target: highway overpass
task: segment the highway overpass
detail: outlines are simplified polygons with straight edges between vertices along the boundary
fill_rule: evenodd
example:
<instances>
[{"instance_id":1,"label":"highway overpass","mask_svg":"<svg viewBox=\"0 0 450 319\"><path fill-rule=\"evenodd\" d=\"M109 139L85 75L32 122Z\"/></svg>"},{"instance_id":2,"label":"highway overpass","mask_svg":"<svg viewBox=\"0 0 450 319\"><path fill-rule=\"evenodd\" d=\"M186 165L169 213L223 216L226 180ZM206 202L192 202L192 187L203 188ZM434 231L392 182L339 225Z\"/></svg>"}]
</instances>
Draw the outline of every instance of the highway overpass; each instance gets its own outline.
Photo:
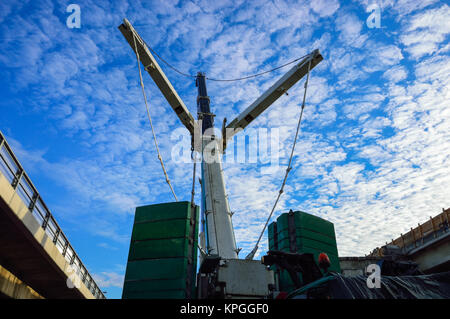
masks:
<instances>
[{"instance_id":1,"label":"highway overpass","mask_svg":"<svg viewBox=\"0 0 450 319\"><path fill-rule=\"evenodd\" d=\"M344 275L360 275L365 274L366 267L370 264L375 264L384 258L384 248L388 245L396 246L400 249L403 259L417 263L419 270L425 274L450 271L450 208L441 210L442 212L434 217L430 217L430 219L414 228L411 227L409 231L388 243L383 247L374 249L368 256L360 257L340 257L341 268Z\"/></svg>"},{"instance_id":2,"label":"highway overpass","mask_svg":"<svg viewBox=\"0 0 450 319\"><path fill-rule=\"evenodd\" d=\"M0 298L42 298L61 299L105 299L104 295L91 276L71 245L43 200L11 149L3 134L0 131Z\"/></svg>"}]
</instances>

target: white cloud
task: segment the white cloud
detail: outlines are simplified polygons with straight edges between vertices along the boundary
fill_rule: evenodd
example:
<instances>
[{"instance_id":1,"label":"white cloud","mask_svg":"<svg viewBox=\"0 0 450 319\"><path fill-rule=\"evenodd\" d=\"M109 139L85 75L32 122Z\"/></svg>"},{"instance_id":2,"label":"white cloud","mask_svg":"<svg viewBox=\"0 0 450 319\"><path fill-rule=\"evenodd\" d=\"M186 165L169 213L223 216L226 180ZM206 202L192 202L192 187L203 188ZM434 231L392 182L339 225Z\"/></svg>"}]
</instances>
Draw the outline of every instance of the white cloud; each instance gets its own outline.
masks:
<instances>
[{"instance_id":1,"label":"white cloud","mask_svg":"<svg viewBox=\"0 0 450 319\"><path fill-rule=\"evenodd\" d=\"M438 0L425 0L421 1L411 0L375 0L377 1L369 0L360 0L361 4L365 7L367 7L372 4L375 3L379 5L382 11L383 16L383 12L388 12L392 11L398 14L397 20L403 19L407 15L411 13L424 8L438 2Z\"/></svg>"},{"instance_id":2,"label":"white cloud","mask_svg":"<svg viewBox=\"0 0 450 319\"><path fill-rule=\"evenodd\" d=\"M339 6L340 6L338 1L336 0L320 0L312 2L311 3L311 9L320 16L323 17L329 16L333 14L338 10Z\"/></svg>"},{"instance_id":3,"label":"white cloud","mask_svg":"<svg viewBox=\"0 0 450 319\"><path fill-rule=\"evenodd\" d=\"M441 82L442 84L447 85L449 81L450 66L449 61L450 63L450 58L447 56L435 56L431 58L423 61L416 65L415 72L416 78L420 78L424 81L430 81L437 80Z\"/></svg>"},{"instance_id":4,"label":"white cloud","mask_svg":"<svg viewBox=\"0 0 450 319\"><path fill-rule=\"evenodd\" d=\"M143 37L164 57L182 70L191 73L201 70L211 77L231 78L243 76L272 68L319 47L326 59L312 72L302 130L295 154L294 167L274 218L289 208L304 210L334 221L340 252L344 255L362 255L450 204L445 190L449 188L448 175L450 142L445 120L448 116L449 58L444 54L448 30L448 6L442 5L429 10L416 12L434 2L382 1L382 19L388 18L392 9L400 15L413 12L413 16L399 20L404 26L400 34L391 33L385 38L365 34L365 22L350 7L340 8L336 1L316 1L309 4L278 1L262 3L244 2L233 3L161 2L153 4L92 4L92 11L84 10L83 29L76 33L68 30L48 5L47 12L23 19L7 7L0 19L9 19L2 34L15 34L14 38L2 38L0 61L3 68L12 74L11 88L23 93L23 100L37 121L46 123L70 146L76 147L76 153L53 152L45 147L27 144L27 150L19 152L19 158L31 169L32 175L47 171L52 181L77 203L77 211L64 211L63 219L74 221L74 215L88 225L83 229L121 244L129 241L130 214L137 205L173 200L165 183L152 142L138 81L135 56L116 28L122 17L130 17ZM224 164L225 173L238 243L244 256L252 247L276 197L286 166L303 91L301 82L253 123L254 127L275 127L281 129L281 167L272 175L265 175L253 164ZM191 165L172 163L170 132L181 125L150 78L145 74L145 82L162 153L177 195L183 199L190 198ZM256 98L287 70L282 70L250 81L230 83L207 82L217 125L225 115L229 120ZM192 80L181 77L160 63L190 109L195 114L196 89ZM104 286L121 286L120 274L105 272L98 275ZM418 60L411 64L403 56L406 52ZM268 248L265 240L259 253Z\"/></svg>"},{"instance_id":5,"label":"white cloud","mask_svg":"<svg viewBox=\"0 0 450 319\"><path fill-rule=\"evenodd\" d=\"M404 33L400 37L400 41L406 46L406 50L416 59L426 55L432 54L438 50L441 44L441 43L446 44L445 40L450 32L450 7L445 4L439 8L432 9L419 13L408 19Z\"/></svg>"},{"instance_id":6,"label":"white cloud","mask_svg":"<svg viewBox=\"0 0 450 319\"><path fill-rule=\"evenodd\" d=\"M352 47L358 48L362 46L369 36L361 34L362 29L364 22L359 19L355 14L346 12L341 13L343 14L339 14L335 22L336 24L336 28L340 33L340 37L344 43Z\"/></svg>"},{"instance_id":7,"label":"white cloud","mask_svg":"<svg viewBox=\"0 0 450 319\"><path fill-rule=\"evenodd\" d=\"M117 272L100 272L102 273L93 274L93 279L96 281L97 285L103 289L109 287L115 287L122 288L123 286L124 279L124 275L116 273Z\"/></svg>"},{"instance_id":8,"label":"white cloud","mask_svg":"<svg viewBox=\"0 0 450 319\"><path fill-rule=\"evenodd\" d=\"M398 82L406 79L408 75L407 73L407 69L403 66L399 65L400 66L395 66L389 69L383 73L383 77L392 82L392 83L396 83Z\"/></svg>"}]
</instances>

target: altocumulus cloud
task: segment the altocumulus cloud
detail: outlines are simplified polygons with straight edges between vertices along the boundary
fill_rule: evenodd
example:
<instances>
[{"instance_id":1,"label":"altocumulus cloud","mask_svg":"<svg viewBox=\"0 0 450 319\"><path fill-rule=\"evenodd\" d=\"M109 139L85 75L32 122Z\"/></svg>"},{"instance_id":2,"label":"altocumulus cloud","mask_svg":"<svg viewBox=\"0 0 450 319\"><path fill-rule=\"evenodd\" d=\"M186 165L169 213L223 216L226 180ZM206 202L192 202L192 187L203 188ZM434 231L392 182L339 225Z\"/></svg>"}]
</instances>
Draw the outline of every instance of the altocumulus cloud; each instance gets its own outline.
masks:
<instances>
[{"instance_id":1,"label":"altocumulus cloud","mask_svg":"<svg viewBox=\"0 0 450 319\"><path fill-rule=\"evenodd\" d=\"M65 24L65 2L43 1L38 5L22 1L1 2L0 20L5 27L0 32L0 66L3 76L1 128L19 151L19 157L38 185L43 185L47 201L60 208L65 198L76 204L60 210L59 218L69 226L79 229L75 241L88 236L102 243L94 248L108 251L108 263L125 265L135 205L171 201L155 152L138 83L136 58L116 27L126 16L151 46L175 66L189 74L201 71L214 78L233 78L267 70L319 48L325 59L312 73L302 131L287 187L274 217L291 208L310 212L335 222L340 255L362 255L449 206L450 172L450 135L445 119L449 119L449 5L436 1L381 1L382 29L369 29L366 25L368 1L346 3L330 0L312 1L154 1L146 4L131 2L81 1L82 28L70 31ZM275 200L287 163L303 91L302 84L298 84L252 124L256 127L277 128L280 132L280 167L271 174L261 174L262 163L225 163L224 168L238 244L244 255L250 251ZM181 199L190 199L191 164L176 164L171 159L171 132L180 127L176 117L150 78L145 74L145 83L162 153L176 192ZM225 116L230 120L267 89L286 69L244 82L222 83L208 82L208 90L218 126ZM123 270L113 270L99 257L89 254L88 259L101 286L121 287ZM191 111L195 114L196 87L192 79L184 78L161 64L176 89ZM263 241L259 254L267 251L267 243Z\"/></svg>"}]
</instances>

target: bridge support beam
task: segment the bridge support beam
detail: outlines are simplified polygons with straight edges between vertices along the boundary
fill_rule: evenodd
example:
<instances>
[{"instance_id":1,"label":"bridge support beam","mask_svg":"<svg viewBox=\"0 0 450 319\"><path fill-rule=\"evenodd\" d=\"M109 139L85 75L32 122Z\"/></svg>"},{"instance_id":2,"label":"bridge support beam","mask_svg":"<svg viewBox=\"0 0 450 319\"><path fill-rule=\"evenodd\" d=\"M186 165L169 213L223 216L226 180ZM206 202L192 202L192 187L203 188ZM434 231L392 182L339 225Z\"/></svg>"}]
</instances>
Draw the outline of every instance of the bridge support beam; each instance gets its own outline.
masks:
<instances>
[{"instance_id":1,"label":"bridge support beam","mask_svg":"<svg viewBox=\"0 0 450 319\"><path fill-rule=\"evenodd\" d=\"M44 298L9 271L5 268L0 265L0 298L25 299L44 299Z\"/></svg>"},{"instance_id":2,"label":"bridge support beam","mask_svg":"<svg viewBox=\"0 0 450 319\"><path fill-rule=\"evenodd\" d=\"M74 274L72 268L46 233L4 176L0 173L0 264L6 267L39 293L46 298L55 299L94 299L92 293L84 284L71 288L67 285L67 278Z\"/></svg>"},{"instance_id":3,"label":"bridge support beam","mask_svg":"<svg viewBox=\"0 0 450 319\"><path fill-rule=\"evenodd\" d=\"M450 233L446 233L446 234L410 252L409 256L414 262L418 263L420 270L426 273L432 273L439 272L450 271Z\"/></svg>"}]
</instances>

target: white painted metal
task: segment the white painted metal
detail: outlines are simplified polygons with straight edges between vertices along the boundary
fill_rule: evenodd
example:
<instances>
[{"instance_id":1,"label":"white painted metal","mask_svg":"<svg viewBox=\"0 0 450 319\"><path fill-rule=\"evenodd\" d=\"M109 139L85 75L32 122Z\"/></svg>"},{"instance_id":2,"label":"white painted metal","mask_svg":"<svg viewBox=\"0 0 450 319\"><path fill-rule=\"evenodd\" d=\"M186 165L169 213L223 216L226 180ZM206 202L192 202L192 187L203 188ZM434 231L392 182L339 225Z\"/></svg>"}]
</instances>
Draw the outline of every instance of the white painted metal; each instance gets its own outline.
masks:
<instances>
[{"instance_id":1,"label":"white painted metal","mask_svg":"<svg viewBox=\"0 0 450 319\"><path fill-rule=\"evenodd\" d=\"M236 245L234 233L231 218L231 213L226 192L221 160L222 158L219 145L219 141L208 136L203 136L202 140L203 156L202 168L203 174L202 181L205 194L205 210L207 230L207 240L208 244L207 251L211 254L216 254L225 259L232 259L237 258L238 251Z\"/></svg>"},{"instance_id":2,"label":"white painted metal","mask_svg":"<svg viewBox=\"0 0 450 319\"><path fill-rule=\"evenodd\" d=\"M170 82L149 50L147 46L128 20L124 18L123 24L119 26L119 29L122 33L134 51L135 51L134 38L135 36L140 59L146 70L152 78L162 93L183 124L188 129L191 134L194 134L195 122L194 118L187 108Z\"/></svg>"},{"instance_id":3,"label":"white painted metal","mask_svg":"<svg viewBox=\"0 0 450 319\"><path fill-rule=\"evenodd\" d=\"M273 271L270 270L259 261L253 260L231 259L229 260L225 260L218 270L218 282L225 284L225 298L230 298L234 299L241 298L263 298L270 294L269 285L275 286Z\"/></svg>"},{"instance_id":4,"label":"white painted metal","mask_svg":"<svg viewBox=\"0 0 450 319\"><path fill-rule=\"evenodd\" d=\"M264 111L282 95L286 93L288 89L292 87L296 83L304 76L308 73L308 65L311 60L311 71L323 58L317 48L293 67L246 109L231 122L226 128L226 139L228 139L245 127Z\"/></svg>"}]
</instances>

